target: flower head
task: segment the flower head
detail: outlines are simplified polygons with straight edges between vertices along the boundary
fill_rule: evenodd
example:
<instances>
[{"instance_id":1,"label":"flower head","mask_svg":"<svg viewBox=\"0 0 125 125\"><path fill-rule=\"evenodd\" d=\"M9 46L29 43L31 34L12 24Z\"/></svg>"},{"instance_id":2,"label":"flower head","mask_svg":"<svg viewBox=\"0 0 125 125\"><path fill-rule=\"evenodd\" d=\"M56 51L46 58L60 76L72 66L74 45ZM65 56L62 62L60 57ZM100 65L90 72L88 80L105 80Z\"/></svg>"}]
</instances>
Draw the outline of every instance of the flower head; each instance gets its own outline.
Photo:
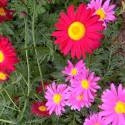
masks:
<instances>
[{"instance_id":1,"label":"flower head","mask_svg":"<svg viewBox=\"0 0 125 125\"><path fill-rule=\"evenodd\" d=\"M114 84L111 84L111 89L108 89L103 92L102 99L102 105L100 107L102 111L101 110L101 114L105 119L107 123L107 124L118 125L123 125L124 122L125 124L125 90L122 86L121 83L118 87L117 89Z\"/></svg>"},{"instance_id":2,"label":"flower head","mask_svg":"<svg viewBox=\"0 0 125 125\"><path fill-rule=\"evenodd\" d=\"M47 91L45 93L45 97L47 100L47 101L46 105L48 110L51 115L53 111L54 112L57 114L55 115L61 115L63 111L64 113L64 110L65 112L64 107L66 104L67 95L68 91L67 85L63 84L56 85L53 81L52 85L51 85L47 87Z\"/></svg>"},{"instance_id":3,"label":"flower head","mask_svg":"<svg viewBox=\"0 0 125 125\"><path fill-rule=\"evenodd\" d=\"M75 88L70 88L69 94L67 96L68 101L67 99L67 104L69 107L70 105L72 110L76 110L80 111L82 109L80 108L86 107L90 107L91 105L91 100L86 97L83 92L79 92L74 89Z\"/></svg>"},{"instance_id":4,"label":"flower head","mask_svg":"<svg viewBox=\"0 0 125 125\"><path fill-rule=\"evenodd\" d=\"M8 39L8 38L0 36L0 67L8 71L9 72L11 72L15 70L15 67L14 66L18 61L15 50L11 43Z\"/></svg>"},{"instance_id":5,"label":"flower head","mask_svg":"<svg viewBox=\"0 0 125 125\"><path fill-rule=\"evenodd\" d=\"M101 118L103 117L99 114L94 114L89 117L90 118L85 119L85 123L82 125L107 125L104 119L105 118Z\"/></svg>"},{"instance_id":6,"label":"flower head","mask_svg":"<svg viewBox=\"0 0 125 125\"><path fill-rule=\"evenodd\" d=\"M112 0L105 0L104 4L102 0L91 0L91 1L88 5L89 8L94 8L96 10L95 14L100 16L100 20L103 20L104 21L104 25L106 25L107 22L114 21L116 17L114 16L115 12L114 10L115 6L116 5L110 5L110 1Z\"/></svg>"},{"instance_id":7,"label":"flower head","mask_svg":"<svg viewBox=\"0 0 125 125\"><path fill-rule=\"evenodd\" d=\"M12 20L14 11L13 10L9 10L5 8L1 7L0 8L0 23L4 22L5 21Z\"/></svg>"},{"instance_id":8,"label":"flower head","mask_svg":"<svg viewBox=\"0 0 125 125\"><path fill-rule=\"evenodd\" d=\"M63 74L67 75L67 76L66 80L70 80L77 79L78 76L82 73L85 68L85 65L81 59L75 66L68 60L68 66L66 67L65 68L63 72L62 70Z\"/></svg>"},{"instance_id":9,"label":"flower head","mask_svg":"<svg viewBox=\"0 0 125 125\"><path fill-rule=\"evenodd\" d=\"M95 94L100 87L98 84L98 82L100 79L100 77L95 76L94 72L89 72L89 70L88 69L84 70L84 71L80 77L79 75L79 78L77 80L75 79L71 81L71 85L75 90L79 92L83 92L85 96L89 98L90 99L94 100L94 98L96 94Z\"/></svg>"},{"instance_id":10,"label":"flower head","mask_svg":"<svg viewBox=\"0 0 125 125\"><path fill-rule=\"evenodd\" d=\"M88 53L92 54L93 50L97 49L100 45L101 44L100 41L103 36L101 32L104 28L102 25L103 22L99 21L99 17L95 15L94 14L94 10L92 9L88 9L85 4L80 4L75 13L74 11L74 7L73 5L69 6L67 10L67 14L66 14L63 12L60 13L60 17L58 21L55 25L57 29L57 31L53 32L52 36L56 37L56 39L55 44L59 44L60 49L63 54L66 55L71 52L71 57L73 58L75 57L80 58L81 54L84 58L86 57L86 53Z\"/></svg>"},{"instance_id":11,"label":"flower head","mask_svg":"<svg viewBox=\"0 0 125 125\"><path fill-rule=\"evenodd\" d=\"M47 103L45 102L34 102L32 105L31 109L32 113L38 116L42 116L41 117L45 116L49 116L49 113L45 104Z\"/></svg>"}]
</instances>

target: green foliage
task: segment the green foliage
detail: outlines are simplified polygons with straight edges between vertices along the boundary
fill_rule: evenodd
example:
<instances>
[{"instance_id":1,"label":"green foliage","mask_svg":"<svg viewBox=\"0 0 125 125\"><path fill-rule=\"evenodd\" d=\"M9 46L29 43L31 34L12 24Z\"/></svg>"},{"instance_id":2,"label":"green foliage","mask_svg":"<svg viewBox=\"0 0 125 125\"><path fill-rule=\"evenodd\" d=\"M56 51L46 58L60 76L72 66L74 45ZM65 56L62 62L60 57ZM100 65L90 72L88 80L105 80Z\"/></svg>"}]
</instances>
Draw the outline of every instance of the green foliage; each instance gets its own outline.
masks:
<instances>
[{"instance_id":1,"label":"green foliage","mask_svg":"<svg viewBox=\"0 0 125 125\"><path fill-rule=\"evenodd\" d=\"M100 104L100 100L99 98L103 90L109 86L111 81L117 83L121 82L125 85L125 57L121 54L117 53L117 51L121 46L117 44L113 41L119 31L122 21L121 17L118 17L118 20L113 24L109 24L109 28L105 32L105 37L102 42L102 47L95 51L93 56L88 55L85 61L88 67L98 75L102 78L100 82L102 89L98 93L98 97L95 102L90 109L83 108L80 112L70 110L68 106L66 109L66 113L60 117L53 116L48 118L40 118L32 115L30 110L32 102L36 100L41 100L45 99L41 96L38 96L35 91L36 86L38 86L38 81L42 80L44 82L49 81L47 82L57 81L60 83L64 82L64 78L61 72L64 67L67 63L67 60L71 58L69 56L65 57L58 51L58 47L53 44L53 40L51 37L51 33L55 30L54 25L61 10L65 10L69 4L79 4L79 1L80 0L69 0L65 1L59 0L54 0L50 3L46 0L11 0L9 7L16 10L14 20L9 22L2 23L0 26L0 33L4 35L9 37L13 44L16 48L20 62L17 66L17 70L11 75L10 80L5 83L0 85L0 125L6 125L10 124L21 125L82 125L85 118L92 112L98 112L98 104ZM16 102L15 99L18 95L20 101ZM80 2L88 2L88 0L81 0Z\"/></svg>"}]
</instances>

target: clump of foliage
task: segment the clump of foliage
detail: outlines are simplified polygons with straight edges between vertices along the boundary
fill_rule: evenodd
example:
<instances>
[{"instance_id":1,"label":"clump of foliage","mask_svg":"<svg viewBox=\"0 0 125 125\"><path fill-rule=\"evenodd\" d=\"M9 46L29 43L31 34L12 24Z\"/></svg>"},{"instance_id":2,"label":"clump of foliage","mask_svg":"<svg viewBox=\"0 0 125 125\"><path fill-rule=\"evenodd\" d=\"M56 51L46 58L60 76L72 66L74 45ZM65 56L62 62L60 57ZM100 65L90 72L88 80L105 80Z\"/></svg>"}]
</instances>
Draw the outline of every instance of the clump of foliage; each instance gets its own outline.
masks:
<instances>
[{"instance_id":1,"label":"clump of foliage","mask_svg":"<svg viewBox=\"0 0 125 125\"><path fill-rule=\"evenodd\" d=\"M16 71L11 75L10 79L3 84L0 84L0 124L3 125L11 124L20 125L69 125L82 125L85 118L90 115L91 112L98 112L98 108L97 105L101 104L98 96L95 102L88 110L83 108L80 112L76 111L71 111L68 107L64 114L60 117L53 115L50 117L42 117L33 116L31 112L31 104L35 101L42 100L44 96L36 94L36 88L39 84L39 81L51 83L53 80L59 83L63 83L65 80L61 73L62 70L67 63L67 59L72 60L70 56L65 57L59 52L58 47L53 44L54 39L51 36L52 32L55 30L54 25L61 10L66 10L67 6L71 4L77 5L81 2L86 2L87 4L88 0L65 0L65 2L61 0L15 0L10 0L9 7L15 11L13 20L5 23L0 24L0 34L2 34L9 37L16 49L20 62L16 67ZM93 55L87 55L85 62L87 66L99 76L102 78L100 82L102 89L98 93L99 95L108 87L110 82L118 83L122 82L125 86L125 41L122 36L124 29L122 29L125 18L121 17L125 10L120 6L116 9L117 20L113 23L109 24L108 29L104 32L105 36L102 42L102 46L95 51Z\"/></svg>"}]
</instances>

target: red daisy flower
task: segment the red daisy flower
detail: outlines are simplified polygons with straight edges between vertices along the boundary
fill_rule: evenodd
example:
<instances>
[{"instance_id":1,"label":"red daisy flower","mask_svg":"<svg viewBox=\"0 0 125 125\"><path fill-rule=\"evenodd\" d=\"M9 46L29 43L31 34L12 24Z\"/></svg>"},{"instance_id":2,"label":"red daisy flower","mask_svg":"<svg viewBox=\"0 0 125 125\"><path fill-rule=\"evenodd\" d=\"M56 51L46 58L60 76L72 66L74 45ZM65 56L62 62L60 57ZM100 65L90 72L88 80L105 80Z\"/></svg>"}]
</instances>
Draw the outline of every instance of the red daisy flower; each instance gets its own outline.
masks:
<instances>
[{"instance_id":1,"label":"red daisy flower","mask_svg":"<svg viewBox=\"0 0 125 125\"><path fill-rule=\"evenodd\" d=\"M40 81L40 85L36 88L36 93L38 94L42 94L43 90L42 83L42 81ZM49 84L48 83L44 83L44 90L46 90L46 89Z\"/></svg>"},{"instance_id":2,"label":"red daisy flower","mask_svg":"<svg viewBox=\"0 0 125 125\"><path fill-rule=\"evenodd\" d=\"M7 6L8 2L8 0L0 0L0 7L4 7Z\"/></svg>"},{"instance_id":3,"label":"red daisy flower","mask_svg":"<svg viewBox=\"0 0 125 125\"><path fill-rule=\"evenodd\" d=\"M0 68L3 69L8 70L6 71L11 72L15 70L14 64L15 65L18 61L18 59L17 59L15 50L11 43L8 39L8 38L0 36Z\"/></svg>"},{"instance_id":4,"label":"red daisy flower","mask_svg":"<svg viewBox=\"0 0 125 125\"><path fill-rule=\"evenodd\" d=\"M71 57L74 58L75 56L79 59L82 54L84 58L86 57L86 53L88 53L92 54L93 50L97 49L100 45L101 44L100 41L103 36L101 32L104 28L102 24L104 23L100 21L99 20L99 16L95 15L94 14L95 10L87 8L86 5L82 4L80 4L80 5L76 11L75 13L74 10L74 6L72 5L68 7L67 14L66 14L63 12L60 13L60 17L58 21L55 25L57 29L57 31L53 32L52 36L56 37L56 39L55 44L59 44L61 52L65 55L66 55L71 52Z\"/></svg>"},{"instance_id":5,"label":"red daisy flower","mask_svg":"<svg viewBox=\"0 0 125 125\"><path fill-rule=\"evenodd\" d=\"M4 22L5 21L12 20L14 11L12 10L7 10L6 8L0 7L0 23Z\"/></svg>"},{"instance_id":6,"label":"red daisy flower","mask_svg":"<svg viewBox=\"0 0 125 125\"><path fill-rule=\"evenodd\" d=\"M32 105L31 109L32 113L38 116L44 117L45 116L49 116L49 113L46 106L45 107L46 102L34 102Z\"/></svg>"}]
</instances>

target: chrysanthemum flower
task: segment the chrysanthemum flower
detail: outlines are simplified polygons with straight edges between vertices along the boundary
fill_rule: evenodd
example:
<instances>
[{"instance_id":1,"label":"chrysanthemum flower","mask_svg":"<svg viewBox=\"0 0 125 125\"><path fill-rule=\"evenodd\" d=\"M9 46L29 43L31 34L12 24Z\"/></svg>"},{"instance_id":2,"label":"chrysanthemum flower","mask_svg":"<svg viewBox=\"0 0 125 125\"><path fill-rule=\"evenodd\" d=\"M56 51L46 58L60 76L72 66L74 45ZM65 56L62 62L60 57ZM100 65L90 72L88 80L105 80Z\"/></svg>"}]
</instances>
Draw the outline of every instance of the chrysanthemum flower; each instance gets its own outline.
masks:
<instances>
[{"instance_id":1,"label":"chrysanthemum flower","mask_svg":"<svg viewBox=\"0 0 125 125\"><path fill-rule=\"evenodd\" d=\"M85 65L81 59L75 66L68 60L68 66L66 67L65 68L62 72L63 74L67 75L66 81L69 80L71 80L75 78L75 79L84 71L85 67Z\"/></svg>"},{"instance_id":2,"label":"chrysanthemum flower","mask_svg":"<svg viewBox=\"0 0 125 125\"><path fill-rule=\"evenodd\" d=\"M32 104L31 111L33 114L41 117L45 116L49 116L49 113L45 104L47 103L45 102L36 102Z\"/></svg>"},{"instance_id":3,"label":"chrysanthemum flower","mask_svg":"<svg viewBox=\"0 0 125 125\"><path fill-rule=\"evenodd\" d=\"M111 89L108 89L103 92L102 98L102 102L103 102L101 106L100 107L102 110L101 114L105 119L107 123L107 124L118 125L125 125L125 88L123 88L121 84L117 87L119 88L117 89L114 84L112 84L111 87Z\"/></svg>"},{"instance_id":4,"label":"chrysanthemum flower","mask_svg":"<svg viewBox=\"0 0 125 125\"><path fill-rule=\"evenodd\" d=\"M104 23L112 21L114 21L116 18L114 14L115 14L114 7L115 9L115 5L110 5L110 1L112 0L105 0L104 4L102 0L91 0L91 1L88 5L89 8L94 8L96 10L95 14L100 16L100 19L104 21Z\"/></svg>"},{"instance_id":5,"label":"chrysanthemum flower","mask_svg":"<svg viewBox=\"0 0 125 125\"><path fill-rule=\"evenodd\" d=\"M95 76L94 72L89 72L89 70L84 70L84 71L80 77L79 75L79 79L75 80L77 79L72 80L71 82L71 86L79 92L83 92L85 96L89 98L90 99L94 100L94 98L96 94L95 94L100 87L98 84L98 82L100 79L100 77Z\"/></svg>"},{"instance_id":6,"label":"chrysanthemum flower","mask_svg":"<svg viewBox=\"0 0 125 125\"><path fill-rule=\"evenodd\" d=\"M104 119L105 118L101 118L103 117L99 114L93 114L93 115L86 119L84 124L82 125L107 125Z\"/></svg>"},{"instance_id":7,"label":"chrysanthemum flower","mask_svg":"<svg viewBox=\"0 0 125 125\"><path fill-rule=\"evenodd\" d=\"M60 17L58 21L55 25L57 29L57 31L53 32L52 36L56 37L56 39L55 44L59 44L61 52L65 55L66 55L71 52L71 57L73 58L75 57L80 58L81 55L83 55L83 57L86 57L86 53L91 53L101 45L100 41L103 36L102 33L99 32L105 28L102 26L103 22L99 21L99 16L94 15L94 10L92 9L88 9L85 4L80 4L75 13L74 11L74 7L73 5L69 6L67 10L67 14L66 14L63 12L60 13Z\"/></svg>"},{"instance_id":8,"label":"chrysanthemum flower","mask_svg":"<svg viewBox=\"0 0 125 125\"><path fill-rule=\"evenodd\" d=\"M46 105L49 112L51 115L54 111L56 114L57 115L61 115L63 111L64 112L65 111L64 107L66 104L66 99L68 91L67 85L63 84L56 85L55 83L51 83L53 84L47 87L47 91L45 93L45 97L47 100L47 101Z\"/></svg>"},{"instance_id":9,"label":"chrysanthemum flower","mask_svg":"<svg viewBox=\"0 0 125 125\"><path fill-rule=\"evenodd\" d=\"M70 90L67 96L68 101L67 99L67 104L69 107L70 105L72 110L76 110L80 111L82 109L80 108L86 107L90 107L91 105L91 100L85 96L83 92L81 92L81 93L72 88L70 88Z\"/></svg>"},{"instance_id":10,"label":"chrysanthemum flower","mask_svg":"<svg viewBox=\"0 0 125 125\"><path fill-rule=\"evenodd\" d=\"M36 92L37 94L41 94L43 92L42 81L40 81L40 85L36 88ZM46 90L48 85L50 85L48 83L44 83L44 89Z\"/></svg>"},{"instance_id":11,"label":"chrysanthemum flower","mask_svg":"<svg viewBox=\"0 0 125 125\"><path fill-rule=\"evenodd\" d=\"M5 8L1 7L0 8L0 23L4 22L5 21L12 20L14 11L13 10L9 10Z\"/></svg>"},{"instance_id":12,"label":"chrysanthemum flower","mask_svg":"<svg viewBox=\"0 0 125 125\"><path fill-rule=\"evenodd\" d=\"M8 71L9 72L16 70L15 69L14 65L18 62L18 60L16 56L15 49L14 48L8 39L8 38L0 36L0 68L2 68Z\"/></svg>"},{"instance_id":13,"label":"chrysanthemum flower","mask_svg":"<svg viewBox=\"0 0 125 125\"><path fill-rule=\"evenodd\" d=\"M8 0L0 0L0 7L6 7L8 3Z\"/></svg>"}]
</instances>

